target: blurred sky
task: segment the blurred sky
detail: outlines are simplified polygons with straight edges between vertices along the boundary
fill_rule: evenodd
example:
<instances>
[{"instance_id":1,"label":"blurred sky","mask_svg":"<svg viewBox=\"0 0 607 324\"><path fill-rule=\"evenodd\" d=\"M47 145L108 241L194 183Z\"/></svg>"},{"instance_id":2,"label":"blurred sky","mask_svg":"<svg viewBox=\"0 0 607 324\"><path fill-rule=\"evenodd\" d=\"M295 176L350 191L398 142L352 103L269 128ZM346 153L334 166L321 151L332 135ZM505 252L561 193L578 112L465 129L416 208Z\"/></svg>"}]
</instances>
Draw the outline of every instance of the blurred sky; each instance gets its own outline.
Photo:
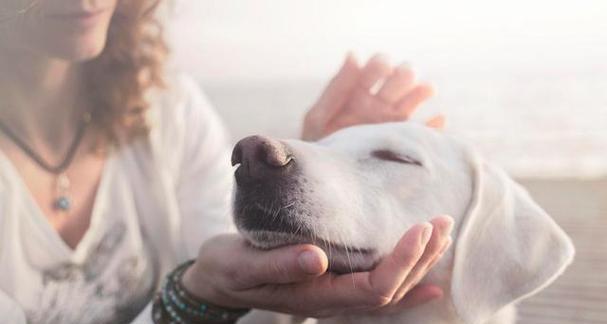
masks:
<instances>
[{"instance_id":1,"label":"blurred sky","mask_svg":"<svg viewBox=\"0 0 607 324\"><path fill-rule=\"evenodd\" d=\"M376 51L386 52L396 63L405 60L414 64L420 71L442 69L475 69L480 70L532 68L542 70L603 66L607 60L607 0L526 0L494 1L472 0L450 1L356 0L320 0L292 1L276 0L236 1L178 0L174 14L173 37L175 50L179 62L200 62L191 66L195 73L210 79L249 79L312 78L323 77L333 70L347 50L353 50L363 58Z\"/></svg>"},{"instance_id":2,"label":"blurred sky","mask_svg":"<svg viewBox=\"0 0 607 324\"><path fill-rule=\"evenodd\" d=\"M375 52L385 52L394 64L405 61L413 65L421 79L432 82L437 94L413 117L420 121L439 111L448 115L448 129L471 140L486 154L517 176L576 177L607 176L607 0L515 0L505 1L473 0L448 1L358 0L220 0L177 0L169 29L176 65L199 80L236 138L255 133L284 137L298 136L300 118L317 97L325 82L337 69L347 51L352 50L363 60Z\"/></svg>"}]
</instances>

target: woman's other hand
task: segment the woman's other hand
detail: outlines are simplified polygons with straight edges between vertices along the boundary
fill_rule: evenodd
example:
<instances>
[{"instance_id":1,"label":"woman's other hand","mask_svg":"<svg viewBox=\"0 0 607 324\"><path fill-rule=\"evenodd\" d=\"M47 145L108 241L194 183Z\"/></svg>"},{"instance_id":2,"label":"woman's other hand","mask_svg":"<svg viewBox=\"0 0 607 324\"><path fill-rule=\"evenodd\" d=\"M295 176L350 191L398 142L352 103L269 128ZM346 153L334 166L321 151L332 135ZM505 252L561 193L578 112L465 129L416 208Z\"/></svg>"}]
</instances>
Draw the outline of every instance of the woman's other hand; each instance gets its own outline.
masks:
<instances>
[{"instance_id":1,"label":"woman's other hand","mask_svg":"<svg viewBox=\"0 0 607 324\"><path fill-rule=\"evenodd\" d=\"M222 235L209 240L202 246L197 260L184 274L182 284L193 294L208 302L225 307L240 308L256 308L309 317L324 317L354 312L373 313L390 313L418 305L442 296L442 289L432 284L418 284L449 246L453 222L450 217L443 216L433 219L430 223L415 225L405 233L390 255L386 255L372 271L338 275L327 272L328 262L326 254L314 245L296 245L265 251L256 249L247 244L240 235Z\"/></svg>"},{"instance_id":2,"label":"woman's other hand","mask_svg":"<svg viewBox=\"0 0 607 324\"><path fill-rule=\"evenodd\" d=\"M359 124L377 123L408 120L419 105L433 95L433 90L430 85L417 82L413 71L407 65L393 66L381 55L375 55L362 68L352 55L348 55L340 69L327 86L318 100L306 114L304 121L302 136L304 140L317 140L342 128ZM442 116L437 116L428 121L429 126L438 128L442 127L444 120Z\"/></svg>"}]
</instances>

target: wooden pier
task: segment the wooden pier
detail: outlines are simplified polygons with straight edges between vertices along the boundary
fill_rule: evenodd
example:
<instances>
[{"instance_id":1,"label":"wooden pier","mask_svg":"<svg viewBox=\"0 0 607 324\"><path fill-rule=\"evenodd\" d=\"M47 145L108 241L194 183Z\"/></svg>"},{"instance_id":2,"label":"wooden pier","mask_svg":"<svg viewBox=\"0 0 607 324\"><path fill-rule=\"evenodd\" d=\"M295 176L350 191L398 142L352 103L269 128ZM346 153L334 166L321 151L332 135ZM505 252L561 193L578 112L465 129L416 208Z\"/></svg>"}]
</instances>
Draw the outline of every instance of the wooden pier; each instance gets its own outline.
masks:
<instances>
[{"instance_id":1,"label":"wooden pier","mask_svg":"<svg viewBox=\"0 0 607 324\"><path fill-rule=\"evenodd\" d=\"M594 181L560 180L519 180L535 198L573 239L576 250L576 256L574 262L556 282L538 294L522 302L519 307L519 324L607 324L607 179Z\"/></svg>"}]
</instances>

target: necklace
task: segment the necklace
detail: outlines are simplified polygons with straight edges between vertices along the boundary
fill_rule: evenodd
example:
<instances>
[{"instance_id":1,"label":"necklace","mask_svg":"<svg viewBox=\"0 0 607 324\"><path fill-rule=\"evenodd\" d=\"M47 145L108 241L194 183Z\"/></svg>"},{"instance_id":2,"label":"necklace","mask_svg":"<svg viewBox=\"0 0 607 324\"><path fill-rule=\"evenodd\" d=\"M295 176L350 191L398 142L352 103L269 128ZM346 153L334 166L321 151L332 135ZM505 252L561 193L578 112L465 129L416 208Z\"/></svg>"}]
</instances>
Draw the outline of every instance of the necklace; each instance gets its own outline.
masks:
<instances>
[{"instance_id":1,"label":"necklace","mask_svg":"<svg viewBox=\"0 0 607 324\"><path fill-rule=\"evenodd\" d=\"M70 181L66 173L66 171L73 159L85 132L87 126L91 121L90 113L84 115L82 120L63 160L58 165L53 165L47 162L28 145L25 141L20 138L5 124L0 119L0 130L41 168L50 173L56 175L55 186L56 196L53 202L53 208L59 211L68 212L71 206L71 200L69 195Z\"/></svg>"}]
</instances>

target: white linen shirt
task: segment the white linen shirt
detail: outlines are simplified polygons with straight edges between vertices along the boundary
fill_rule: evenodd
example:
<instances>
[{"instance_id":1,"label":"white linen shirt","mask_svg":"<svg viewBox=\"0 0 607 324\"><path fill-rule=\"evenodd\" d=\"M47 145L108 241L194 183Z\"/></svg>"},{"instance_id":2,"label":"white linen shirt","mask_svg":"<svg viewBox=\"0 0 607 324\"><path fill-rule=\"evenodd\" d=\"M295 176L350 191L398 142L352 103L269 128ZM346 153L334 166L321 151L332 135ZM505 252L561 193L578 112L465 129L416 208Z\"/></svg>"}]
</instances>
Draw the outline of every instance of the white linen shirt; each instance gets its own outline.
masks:
<instances>
[{"instance_id":1,"label":"white linen shirt","mask_svg":"<svg viewBox=\"0 0 607 324\"><path fill-rule=\"evenodd\" d=\"M66 245L44 216L9 160L0 151L0 322L8 324L43 323L152 323L149 302L167 272L184 260L195 257L202 242L215 234L232 231L229 206L232 178L227 137L219 118L191 78L179 77L170 82L170 88L150 93L148 115L151 127L151 134L112 152L106 163L95 199L90 226L75 250Z\"/></svg>"}]
</instances>

